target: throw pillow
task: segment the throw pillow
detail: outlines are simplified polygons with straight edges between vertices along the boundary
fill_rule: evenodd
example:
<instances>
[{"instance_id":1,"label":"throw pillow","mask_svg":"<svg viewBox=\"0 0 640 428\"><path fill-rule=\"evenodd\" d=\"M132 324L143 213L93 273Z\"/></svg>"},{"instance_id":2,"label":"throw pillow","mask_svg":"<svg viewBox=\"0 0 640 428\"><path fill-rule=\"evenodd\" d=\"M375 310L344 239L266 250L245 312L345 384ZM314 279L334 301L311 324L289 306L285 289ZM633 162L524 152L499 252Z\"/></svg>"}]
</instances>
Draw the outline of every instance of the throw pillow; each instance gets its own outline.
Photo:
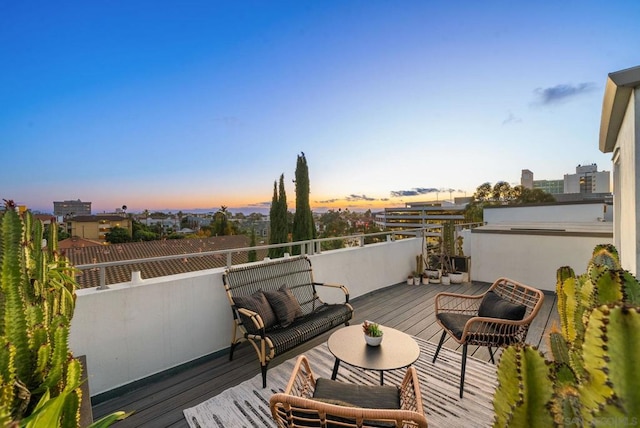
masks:
<instances>
[{"instance_id":1,"label":"throw pillow","mask_svg":"<svg viewBox=\"0 0 640 428\"><path fill-rule=\"evenodd\" d=\"M273 326L277 323L277 317L261 289L248 296L238 296L233 298L235 305L239 308L244 308L255 312L259 314L266 329L267 329ZM250 317L240 314L241 319L245 327L249 333L257 333L258 331Z\"/></svg>"},{"instance_id":2,"label":"throw pillow","mask_svg":"<svg viewBox=\"0 0 640 428\"><path fill-rule=\"evenodd\" d=\"M512 303L502 298L493 291L487 292L480 305L478 312L478 316L483 317L495 318L518 321L523 319L526 311L526 306L519 304Z\"/></svg>"},{"instance_id":3,"label":"throw pillow","mask_svg":"<svg viewBox=\"0 0 640 428\"><path fill-rule=\"evenodd\" d=\"M291 291L284 284L276 291L267 291L264 293L274 312L279 322L282 327L287 327L293 322L295 318L302 316L302 309L299 303Z\"/></svg>"}]
</instances>

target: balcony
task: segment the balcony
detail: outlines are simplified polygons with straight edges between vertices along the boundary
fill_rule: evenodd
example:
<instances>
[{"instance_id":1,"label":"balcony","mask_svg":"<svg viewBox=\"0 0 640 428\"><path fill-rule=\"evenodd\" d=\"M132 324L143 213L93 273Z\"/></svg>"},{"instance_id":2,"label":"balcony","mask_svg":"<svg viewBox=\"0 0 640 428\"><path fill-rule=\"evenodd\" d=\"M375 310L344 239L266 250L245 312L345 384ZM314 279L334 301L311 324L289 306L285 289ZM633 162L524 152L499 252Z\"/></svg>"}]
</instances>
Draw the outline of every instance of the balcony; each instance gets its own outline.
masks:
<instances>
[{"instance_id":1,"label":"balcony","mask_svg":"<svg viewBox=\"0 0 640 428\"><path fill-rule=\"evenodd\" d=\"M260 373L259 364L253 348L246 344L239 346L232 361L227 361L232 319L227 298L222 285L223 266L211 269L109 285L108 289L91 288L78 290L78 298L69 343L76 355L86 355L95 418L116 410L135 411L127 420L120 422L118 426L187 426L181 410L195 405ZM473 294L482 293L493 279L473 278L474 282L461 285L406 286L405 277L414 269L415 255L421 252L424 240L419 236L323 252L308 251L313 264L315 280L319 282L336 282L348 285L355 310L353 324L369 319L436 343L441 332L434 322L433 296L443 290ZM527 341L546 351L545 334L557 316L554 292L555 275L549 280L543 276L564 264L573 265L578 272L589 257L562 264L555 258L539 280L548 290L545 304L530 331ZM540 263L535 260L497 260L486 250L471 257L474 265L481 265L479 271L491 276L490 263L506 266L519 265L526 274L528 263ZM271 368L327 340L327 333L279 357L270 364ZM481 241L495 239L490 230L468 237L471 248L487 248ZM592 251L590 236L578 241L572 235L570 244L582 251L569 251L570 254ZM494 254L505 245L504 239L512 239L515 246L524 239L521 235L499 233ZM485 347L468 351L472 356L489 362L489 356ZM538 253L545 253L544 244L536 234ZM560 236L546 236L552 247ZM444 346L457 350L456 342L448 341ZM334 296L322 295L323 300L331 302ZM319 247L307 244L307 251ZM230 255L218 259L232 260ZM101 267L82 266L94 270ZM607 237L597 237L605 242Z\"/></svg>"},{"instance_id":2,"label":"balcony","mask_svg":"<svg viewBox=\"0 0 640 428\"><path fill-rule=\"evenodd\" d=\"M121 389L117 394L104 394L93 406L94 418L116 410L135 411L133 415L116 425L120 427L148 426L153 427L167 426L178 427L188 427L181 410L196 405L260 373L259 364L251 345L243 344L235 351L233 362L228 360L228 354L223 350L137 384L132 385L124 393ZM465 284L457 286L409 286L404 283L398 283L360 296L352 300L355 309L352 326L367 319L375 319L383 324L403 331L409 334L437 343L441 332L434 322L433 298L437 292L446 290L474 294L483 292L489 285L483 283ZM537 317L530 330L527 341L545 351L547 345L543 336L557 316L555 295L547 293L543 310ZM275 359L269 366L273 367L326 341L331 333L329 332ZM488 362L489 358L486 348L469 347L469 355ZM450 340L444 346L457 350L457 344ZM225 330L222 339L229 340L229 331ZM430 390L422 390L423 397L428 397ZM229 308L223 313L230 318ZM456 385L459 379L452 379ZM89 361L90 372L92 367Z\"/></svg>"}]
</instances>

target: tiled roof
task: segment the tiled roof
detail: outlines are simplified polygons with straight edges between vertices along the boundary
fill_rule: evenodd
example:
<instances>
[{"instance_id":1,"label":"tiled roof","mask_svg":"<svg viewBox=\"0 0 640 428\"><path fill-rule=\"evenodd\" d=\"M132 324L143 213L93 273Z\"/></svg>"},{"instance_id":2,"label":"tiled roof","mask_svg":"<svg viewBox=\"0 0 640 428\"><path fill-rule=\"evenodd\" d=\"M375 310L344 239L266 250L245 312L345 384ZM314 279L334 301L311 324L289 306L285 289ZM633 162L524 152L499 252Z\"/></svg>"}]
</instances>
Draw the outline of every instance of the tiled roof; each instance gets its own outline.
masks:
<instances>
[{"instance_id":1,"label":"tiled roof","mask_svg":"<svg viewBox=\"0 0 640 428\"><path fill-rule=\"evenodd\" d=\"M77 247L67 250L66 254L74 266L78 265L125 260L132 260L173 255L198 253L224 249L249 247L249 237L242 235L206 238L168 240L113 244L106 246ZM143 279L221 267L226 266L226 256L222 254L199 257L181 258L156 262L138 263L127 265L120 265L106 268L106 285L131 281L131 271L140 271ZM77 277L80 288L98 287L99 283L99 269L91 269L83 271L81 275ZM247 259L247 252L232 254L233 264L245 263ZM266 254L258 254L258 259L265 258Z\"/></svg>"},{"instance_id":2,"label":"tiled roof","mask_svg":"<svg viewBox=\"0 0 640 428\"><path fill-rule=\"evenodd\" d=\"M104 245L103 242L77 237L73 237L62 240L58 242L58 247L60 251L64 251L68 253L70 249L89 247L100 246Z\"/></svg>"},{"instance_id":3,"label":"tiled roof","mask_svg":"<svg viewBox=\"0 0 640 428\"><path fill-rule=\"evenodd\" d=\"M93 222L102 220L111 221L121 221L128 218L125 216L115 214L113 215L92 215L76 216L71 218L70 221L83 222Z\"/></svg>"}]
</instances>

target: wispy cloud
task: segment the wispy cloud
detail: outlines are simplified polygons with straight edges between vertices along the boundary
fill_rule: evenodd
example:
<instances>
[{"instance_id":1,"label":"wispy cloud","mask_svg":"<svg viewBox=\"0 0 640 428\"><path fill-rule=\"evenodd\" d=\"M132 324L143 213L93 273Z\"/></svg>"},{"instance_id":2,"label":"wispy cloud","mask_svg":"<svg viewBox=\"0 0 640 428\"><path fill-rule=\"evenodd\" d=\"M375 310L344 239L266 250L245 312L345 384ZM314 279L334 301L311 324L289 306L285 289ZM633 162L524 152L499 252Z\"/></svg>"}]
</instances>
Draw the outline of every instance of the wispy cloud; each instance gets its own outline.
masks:
<instances>
[{"instance_id":1,"label":"wispy cloud","mask_svg":"<svg viewBox=\"0 0 640 428\"><path fill-rule=\"evenodd\" d=\"M446 188L414 188L409 190L399 190L390 192L391 197L398 197L415 196L429 194L434 193L457 192L464 192L461 190Z\"/></svg>"},{"instance_id":2,"label":"wispy cloud","mask_svg":"<svg viewBox=\"0 0 640 428\"><path fill-rule=\"evenodd\" d=\"M584 82L576 85L564 84L560 84L552 87L544 88L536 88L534 91L538 99L538 103L542 105L551 105L566 101L579 95L590 92L596 89L596 85L591 82Z\"/></svg>"},{"instance_id":3,"label":"wispy cloud","mask_svg":"<svg viewBox=\"0 0 640 428\"><path fill-rule=\"evenodd\" d=\"M509 112L508 117L502 121L502 125L504 125L516 123L521 123L522 121L522 119L521 118L516 116L511 112Z\"/></svg>"},{"instance_id":4,"label":"wispy cloud","mask_svg":"<svg viewBox=\"0 0 640 428\"><path fill-rule=\"evenodd\" d=\"M361 195L352 194L346 197L347 202L348 201L374 201L376 200L375 198L367 197L365 194Z\"/></svg>"},{"instance_id":5,"label":"wispy cloud","mask_svg":"<svg viewBox=\"0 0 640 428\"><path fill-rule=\"evenodd\" d=\"M373 201L384 201L388 199L381 199L369 197L365 195L352 194L342 198L334 198L332 199L315 201L315 203L319 203L323 204L341 202L339 201L354 202L359 202L364 201L368 202Z\"/></svg>"}]
</instances>

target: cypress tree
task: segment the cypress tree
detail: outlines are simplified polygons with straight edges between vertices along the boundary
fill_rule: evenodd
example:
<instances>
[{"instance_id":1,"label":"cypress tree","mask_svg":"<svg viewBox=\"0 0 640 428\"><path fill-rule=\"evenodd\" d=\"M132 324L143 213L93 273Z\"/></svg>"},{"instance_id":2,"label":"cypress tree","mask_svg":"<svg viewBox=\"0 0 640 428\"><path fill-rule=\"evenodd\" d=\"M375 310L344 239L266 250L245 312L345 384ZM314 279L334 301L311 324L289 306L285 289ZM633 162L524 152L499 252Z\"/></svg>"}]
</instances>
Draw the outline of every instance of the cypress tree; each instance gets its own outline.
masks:
<instances>
[{"instance_id":1,"label":"cypress tree","mask_svg":"<svg viewBox=\"0 0 640 428\"><path fill-rule=\"evenodd\" d=\"M315 230L312 213L309 200L310 188L309 182L308 167L305 155L302 151L300 156L298 154L295 175L296 201L296 209L294 217L292 240L295 242L309 240L315 238ZM293 254L300 254L300 247L296 245L293 249Z\"/></svg>"},{"instance_id":2,"label":"cypress tree","mask_svg":"<svg viewBox=\"0 0 640 428\"><path fill-rule=\"evenodd\" d=\"M273 244L277 243L278 235L277 231L278 223L277 219L279 211L278 208L278 202L277 183L278 182L274 181L274 187L272 201L269 214L270 216L269 244ZM269 258L277 258L276 248L269 248L268 253Z\"/></svg>"},{"instance_id":3,"label":"cypress tree","mask_svg":"<svg viewBox=\"0 0 640 428\"><path fill-rule=\"evenodd\" d=\"M270 212L270 235L269 244L287 243L288 239L287 226L287 209L286 194L284 186L284 174L280 175L279 195L278 192L278 187L276 182L274 182L274 190ZM287 250L285 247L280 248L270 248L268 254L270 258L275 258L282 257Z\"/></svg>"},{"instance_id":4,"label":"cypress tree","mask_svg":"<svg viewBox=\"0 0 640 428\"><path fill-rule=\"evenodd\" d=\"M257 253L255 249L254 248L256 245L256 237L255 228L252 228L250 236L250 247L252 247L252 249L248 251L247 255L248 259L248 262L255 262L257 259Z\"/></svg>"}]
</instances>

